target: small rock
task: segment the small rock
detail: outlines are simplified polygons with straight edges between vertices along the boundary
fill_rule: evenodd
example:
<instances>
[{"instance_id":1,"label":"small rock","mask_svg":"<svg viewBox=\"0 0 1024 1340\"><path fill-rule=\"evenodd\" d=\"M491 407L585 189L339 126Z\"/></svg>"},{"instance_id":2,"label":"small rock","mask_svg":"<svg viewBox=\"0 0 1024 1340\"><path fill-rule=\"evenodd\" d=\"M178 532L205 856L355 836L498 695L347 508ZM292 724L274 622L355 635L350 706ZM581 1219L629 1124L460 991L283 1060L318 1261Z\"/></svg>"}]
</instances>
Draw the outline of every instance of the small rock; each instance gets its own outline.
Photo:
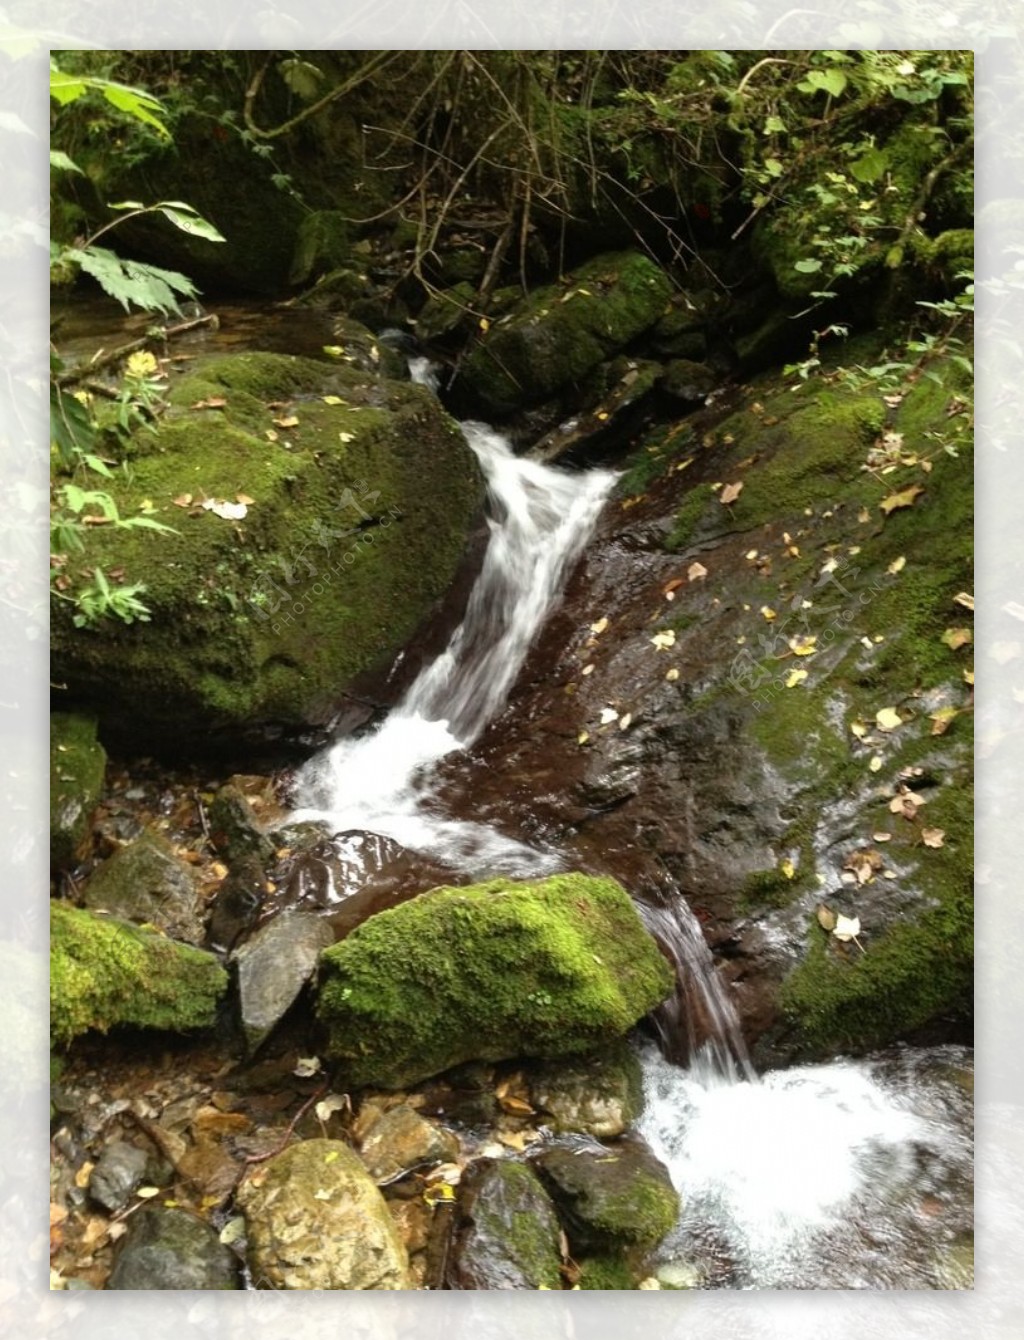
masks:
<instances>
[{"instance_id":1,"label":"small rock","mask_svg":"<svg viewBox=\"0 0 1024 1340\"><path fill-rule=\"evenodd\" d=\"M274 854L274 843L261 829L254 810L241 790L234 785L226 784L217 791L209 808L209 818L214 844L219 852L231 863L248 856L254 857L265 865Z\"/></svg>"},{"instance_id":2,"label":"small rock","mask_svg":"<svg viewBox=\"0 0 1024 1340\"><path fill-rule=\"evenodd\" d=\"M460 1144L455 1136L426 1120L404 1103L384 1113L371 1127L362 1144L361 1155L369 1173L379 1185L391 1182L415 1167L449 1161L457 1155Z\"/></svg>"},{"instance_id":3,"label":"small rock","mask_svg":"<svg viewBox=\"0 0 1024 1340\"><path fill-rule=\"evenodd\" d=\"M50 856L53 869L70 869L82 855L87 843L90 819L100 797L106 764L106 753L96 739L97 723L92 717L55 712L50 719Z\"/></svg>"},{"instance_id":4,"label":"small rock","mask_svg":"<svg viewBox=\"0 0 1024 1340\"><path fill-rule=\"evenodd\" d=\"M678 1219L681 1202L665 1167L642 1141L630 1138L610 1146L551 1145L534 1157L532 1164L571 1228L570 1237L573 1247L591 1250L607 1250L614 1241L646 1248L653 1247L667 1235Z\"/></svg>"},{"instance_id":5,"label":"small rock","mask_svg":"<svg viewBox=\"0 0 1024 1340\"><path fill-rule=\"evenodd\" d=\"M218 952L229 952L237 942L255 923L264 901L266 882L266 875L258 859L249 855L235 862L213 898L206 933L206 946Z\"/></svg>"},{"instance_id":6,"label":"small rock","mask_svg":"<svg viewBox=\"0 0 1024 1340\"><path fill-rule=\"evenodd\" d=\"M250 1050L256 1050L296 1000L303 987L315 973L321 952L333 942L333 934L327 920L312 913L287 912L260 928L231 958L238 971L238 989L243 1030Z\"/></svg>"},{"instance_id":7,"label":"small rock","mask_svg":"<svg viewBox=\"0 0 1024 1340\"><path fill-rule=\"evenodd\" d=\"M667 365L662 383L663 389L675 398L691 403L701 403L716 386L716 377L710 368L703 364L680 358L670 360Z\"/></svg>"},{"instance_id":8,"label":"small rock","mask_svg":"<svg viewBox=\"0 0 1024 1340\"><path fill-rule=\"evenodd\" d=\"M392 1290L408 1288L407 1254L385 1201L356 1154L344 1142L316 1139L296 1144L249 1174L235 1197L246 1218L249 1259L255 1285L277 1289Z\"/></svg>"},{"instance_id":9,"label":"small rock","mask_svg":"<svg viewBox=\"0 0 1024 1340\"><path fill-rule=\"evenodd\" d=\"M89 1182L89 1194L96 1203L112 1214L124 1208L127 1204L135 1188L142 1182L149 1159L147 1153L126 1141L117 1141L106 1146L92 1172Z\"/></svg>"},{"instance_id":10,"label":"small rock","mask_svg":"<svg viewBox=\"0 0 1024 1340\"><path fill-rule=\"evenodd\" d=\"M141 1290L237 1289L241 1287L239 1260L229 1248L223 1245L212 1227L187 1210L150 1205L133 1215L107 1286L110 1290Z\"/></svg>"},{"instance_id":11,"label":"small rock","mask_svg":"<svg viewBox=\"0 0 1024 1340\"><path fill-rule=\"evenodd\" d=\"M534 1106L550 1120L546 1123L556 1130L585 1133L602 1140L613 1139L621 1135L640 1116L643 1105L643 1082L639 1060L628 1044L622 1042L597 1055L536 1064L526 1069Z\"/></svg>"}]
</instances>

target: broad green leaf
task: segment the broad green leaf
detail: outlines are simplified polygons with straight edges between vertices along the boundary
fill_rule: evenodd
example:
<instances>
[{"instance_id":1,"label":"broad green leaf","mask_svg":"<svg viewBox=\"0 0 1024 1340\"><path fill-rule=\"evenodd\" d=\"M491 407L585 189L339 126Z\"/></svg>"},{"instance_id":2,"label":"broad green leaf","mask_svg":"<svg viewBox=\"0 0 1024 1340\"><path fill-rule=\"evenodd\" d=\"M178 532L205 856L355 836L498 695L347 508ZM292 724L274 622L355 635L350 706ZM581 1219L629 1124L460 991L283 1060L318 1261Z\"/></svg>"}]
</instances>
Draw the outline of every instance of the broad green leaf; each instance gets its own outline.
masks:
<instances>
[{"instance_id":1,"label":"broad green leaf","mask_svg":"<svg viewBox=\"0 0 1024 1340\"><path fill-rule=\"evenodd\" d=\"M783 165L779 159L773 157L765 160L764 165L765 169L771 177L776 178L782 175L784 170Z\"/></svg>"},{"instance_id":2,"label":"broad green leaf","mask_svg":"<svg viewBox=\"0 0 1024 1340\"><path fill-rule=\"evenodd\" d=\"M888 155L882 150L875 148L871 148L850 165L850 173L856 180L866 184L871 184L880 179L885 171L889 164Z\"/></svg>"},{"instance_id":3,"label":"broad green leaf","mask_svg":"<svg viewBox=\"0 0 1024 1340\"><path fill-rule=\"evenodd\" d=\"M289 89L299 97L310 102L317 96L324 76L319 68L309 62L296 59L287 59L280 63L279 68L282 78Z\"/></svg>"},{"instance_id":4,"label":"broad green leaf","mask_svg":"<svg viewBox=\"0 0 1024 1340\"><path fill-rule=\"evenodd\" d=\"M51 381L50 394L50 441L57 449L62 463L65 467L73 465L77 454L92 448L95 438L95 431L89 414L85 406L73 396L62 391Z\"/></svg>"},{"instance_id":5,"label":"broad green leaf","mask_svg":"<svg viewBox=\"0 0 1024 1340\"><path fill-rule=\"evenodd\" d=\"M88 90L89 85L83 78L70 75L55 69L51 69L49 80L50 95L61 105L66 105L83 96Z\"/></svg>"},{"instance_id":6,"label":"broad green leaf","mask_svg":"<svg viewBox=\"0 0 1024 1340\"><path fill-rule=\"evenodd\" d=\"M107 249L94 246L82 249L68 248L66 258L94 277L104 290L127 310L133 306L146 311L158 311L165 314L181 312L176 293L189 297L196 296L195 286L183 275L141 262L122 259Z\"/></svg>"},{"instance_id":7,"label":"broad green leaf","mask_svg":"<svg viewBox=\"0 0 1024 1340\"><path fill-rule=\"evenodd\" d=\"M847 84L847 76L839 69L834 68L825 70L812 70L798 86L801 91L808 92L823 91L833 97L837 97L841 95Z\"/></svg>"},{"instance_id":8,"label":"broad green leaf","mask_svg":"<svg viewBox=\"0 0 1024 1340\"><path fill-rule=\"evenodd\" d=\"M223 236L214 226L197 214L193 213L186 214L181 209L165 204L156 207L160 213L170 220L180 230L191 235L201 237L214 242L222 242L226 240Z\"/></svg>"},{"instance_id":9,"label":"broad green leaf","mask_svg":"<svg viewBox=\"0 0 1024 1340\"><path fill-rule=\"evenodd\" d=\"M787 128L784 122L776 115L771 115L767 117L764 126L764 134L779 133L786 133Z\"/></svg>"},{"instance_id":10,"label":"broad green leaf","mask_svg":"<svg viewBox=\"0 0 1024 1340\"><path fill-rule=\"evenodd\" d=\"M141 90L105 81L96 81L101 85L100 90L108 102L117 109L155 129L163 137L170 138L169 132L154 113L163 109L159 100Z\"/></svg>"},{"instance_id":11,"label":"broad green leaf","mask_svg":"<svg viewBox=\"0 0 1024 1340\"><path fill-rule=\"evenodd\" d=\"M821 270L823 264L820 259L812 258L806 258L798 261L794 265L794 269L801 273L815 273Z\"/></svg>"}]
</instances>

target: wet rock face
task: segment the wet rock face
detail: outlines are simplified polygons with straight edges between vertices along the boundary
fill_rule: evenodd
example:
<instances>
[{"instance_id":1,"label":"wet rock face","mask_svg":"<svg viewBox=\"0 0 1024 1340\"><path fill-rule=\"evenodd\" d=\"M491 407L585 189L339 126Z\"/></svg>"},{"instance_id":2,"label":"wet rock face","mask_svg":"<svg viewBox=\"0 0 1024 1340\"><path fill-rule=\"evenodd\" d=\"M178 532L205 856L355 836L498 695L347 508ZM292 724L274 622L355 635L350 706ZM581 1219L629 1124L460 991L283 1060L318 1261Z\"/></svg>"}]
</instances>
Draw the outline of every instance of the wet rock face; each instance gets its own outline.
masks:
<instances>
[{"instance_id":1,"label":"wet rock face","mask_svg":"<svg viewBox=\"0 0 1024 1340\"><path fill-rule=\"evenodd\" d=\"M106 1288L114 1290L164 1289L237 1289L241 1287L239 1260L229 1248L220 1243L216 1230L186 1210L153 1205L144 1207L133 1216Z\"/></svg>"},{"instance_id":2,"label":"wet rock face","mask_svg":"<svg viewBox=\"0 0 1024 1340\"><path fill-rule=\"evenodd\" d=\"M360 1149L361 1156L371 1176L380 1185L399 1179L406 1171L450 1160L458 1153L458 1140L451 1134L423 1118L409 1106L403 1104L389 1110L376 1120L364 1137Z\"/></svg>"},{"instance_id":3,"label":"wet rock face","mask_svg":"<svg viewBox=\"0 0 1024 1340\"><path fill-rule=\"evenodd\" d=\"M408 1287L408 1260L387 1205L357 1155L344 1142L318 1139L298 1143L248 1175L236 1198L246 1218L249 1262L256 1288L299 1289L402 1289Z\"/></svg>"},{"instance_id":4,"label":"wet rock face","mask_svg":"<svg viewBox=\"0 0 1024 1340\"><path fill-rule=\"evenodd\" d=\"M460 1187L458 1220L453 1239L450 1279L452 1287L463 1289L556 1289L561 1287L558 1217L550 1199L529 1165L509 1160L480 1159L466 1172Z\"/></svg>"},{"instance_id":5,"label":"wet rock face","mask_svg":"<svg viewBox=\"0 0 1024 1340\"><path fill-rule=\"evenodd\" d=\"M89 1179L89 1196L112 1215L126 1206L135 1187L141 1183L150 1159L145 1151L124 1141L116 1141L106 1147L96 1164Z\"/></svg>"},{"instance_id":6,"label":"wet rock face","mask_svg":"<svg viewBox=\"0 0 1024 1340\"><path fill-rule=\"evenodd\" d=\"M580 1132L601 1140L618 1138L639 1116L643 1105L642 1076L636 1052L625 1042L613 1045L603 1052L580 1058L564 1058L556 1062L534 1063L526 1069L533 1104L555 1131Z\"/></svg>"},{"instance_id":7,"label":"wet rock face","mask_svg":"<svg viewBox=\"0 0 1024 1340\"><path fill-rule=\"evenodd\" d=\"M673 938L673 906L681 897L697 917L760 1065L875 1047L931 1024L951 1038L971 1010L971 732L970 643L954 649L942 640L961 619L955 597L970 590L970 447L960 436L957 456L900 468L926 490L912 505L885 512L880 487L864 466L889 444L956 427L958 370L942 365L943 387L921 380L893 408L872 388L858 391L764 379L643 443L570 586L527 662L506 710L483 734L467 759L440 763L441 793L453 816L489 821L503 831L529 831L562 851L567 865L612 874L653 911L648 927ZM828 935L816 918L818 902L861 921L861 948ZM942 831L941 848L922 842L924 828ZM876 725L876 714L895 707L898 724ZM728 504L720 500L728 483L744 485Z\"/></svg>"}]
</instances>

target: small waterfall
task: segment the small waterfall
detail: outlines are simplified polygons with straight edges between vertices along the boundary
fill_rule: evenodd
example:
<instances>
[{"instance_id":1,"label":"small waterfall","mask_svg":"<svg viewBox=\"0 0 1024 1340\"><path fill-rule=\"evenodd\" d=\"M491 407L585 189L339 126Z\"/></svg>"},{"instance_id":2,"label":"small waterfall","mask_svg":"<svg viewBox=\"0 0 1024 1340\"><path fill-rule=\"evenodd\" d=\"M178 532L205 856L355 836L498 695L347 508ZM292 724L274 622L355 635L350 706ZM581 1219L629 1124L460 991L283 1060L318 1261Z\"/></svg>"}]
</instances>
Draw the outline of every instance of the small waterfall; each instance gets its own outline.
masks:
<instances>
[{"instance_id":1,"label":"small waterfall","mask_svg":"<svg viewBox=\"0 0 1024 1340\"><path fill-rule=\"evenodd\" d=\"M557 857L500 835L484 825L447 819L430 810L430 766L449 753L467 747L501 708L542 623L557 602L564 581L592 531L615 476L606 470L571 474L514 456L506 440L486 426L467 422L462 429L486 476L491 505L490 541L464 617L445 651L423 670L376 733L357 739L344 739L312 761L301 773L297 820L316 819L335 830L366 829L391 837L405 846L428 853L473 876L490 873L530 877L559 868ZM428 383L432 367L424 361L412 369L417 379Z\"/></svg>"}]
</instances>

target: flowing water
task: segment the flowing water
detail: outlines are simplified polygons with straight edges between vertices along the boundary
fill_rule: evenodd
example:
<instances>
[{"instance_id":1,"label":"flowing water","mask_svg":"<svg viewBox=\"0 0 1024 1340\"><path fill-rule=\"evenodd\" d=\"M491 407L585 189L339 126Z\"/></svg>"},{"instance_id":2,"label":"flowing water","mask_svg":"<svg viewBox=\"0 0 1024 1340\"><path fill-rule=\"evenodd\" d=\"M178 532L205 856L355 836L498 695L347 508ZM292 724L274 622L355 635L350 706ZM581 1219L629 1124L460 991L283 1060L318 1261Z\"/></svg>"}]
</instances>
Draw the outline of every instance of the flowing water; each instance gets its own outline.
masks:
<instances>
[{"instance_id":1,"label":"flowing water","mask_svg":"<svg viewBox=\"0 0 1024 1340\"><path fill-rule=\"evenodd\" d=\"M682 897L670 905L638 909L676 966L681 990L656 1020L663 1046L643 1051L647 1104L640 1131L669 1169L684 1201L682 1219L659 1253L665 1283L737 1288L963 1287L970 1253L970 1095L967 1084L969 1054L962 1049L898 1050L885 1058L788 1069L758 1077L749 1062L734 1008L720 981L698 922ZM463 429L487 479L491 509L489 546L463 621L445 651L422 671L402 701L372 734L342 740L310 763L301 775L299 819L317 819L333 831L362 830L384 835L474 879L497 874L528 878L560 868L558 853L525 844L483 824L446 817L432 791L431 768L443 757L468 747L502 708L519 669L597 520L615 475L602 471L571 474L514 456L505 440L484 425L466 424ZM434 369L422 360L412 370L429 386ZM688 1065L669 1062L682 1038Z\"/></svg>"}]
</instances>

